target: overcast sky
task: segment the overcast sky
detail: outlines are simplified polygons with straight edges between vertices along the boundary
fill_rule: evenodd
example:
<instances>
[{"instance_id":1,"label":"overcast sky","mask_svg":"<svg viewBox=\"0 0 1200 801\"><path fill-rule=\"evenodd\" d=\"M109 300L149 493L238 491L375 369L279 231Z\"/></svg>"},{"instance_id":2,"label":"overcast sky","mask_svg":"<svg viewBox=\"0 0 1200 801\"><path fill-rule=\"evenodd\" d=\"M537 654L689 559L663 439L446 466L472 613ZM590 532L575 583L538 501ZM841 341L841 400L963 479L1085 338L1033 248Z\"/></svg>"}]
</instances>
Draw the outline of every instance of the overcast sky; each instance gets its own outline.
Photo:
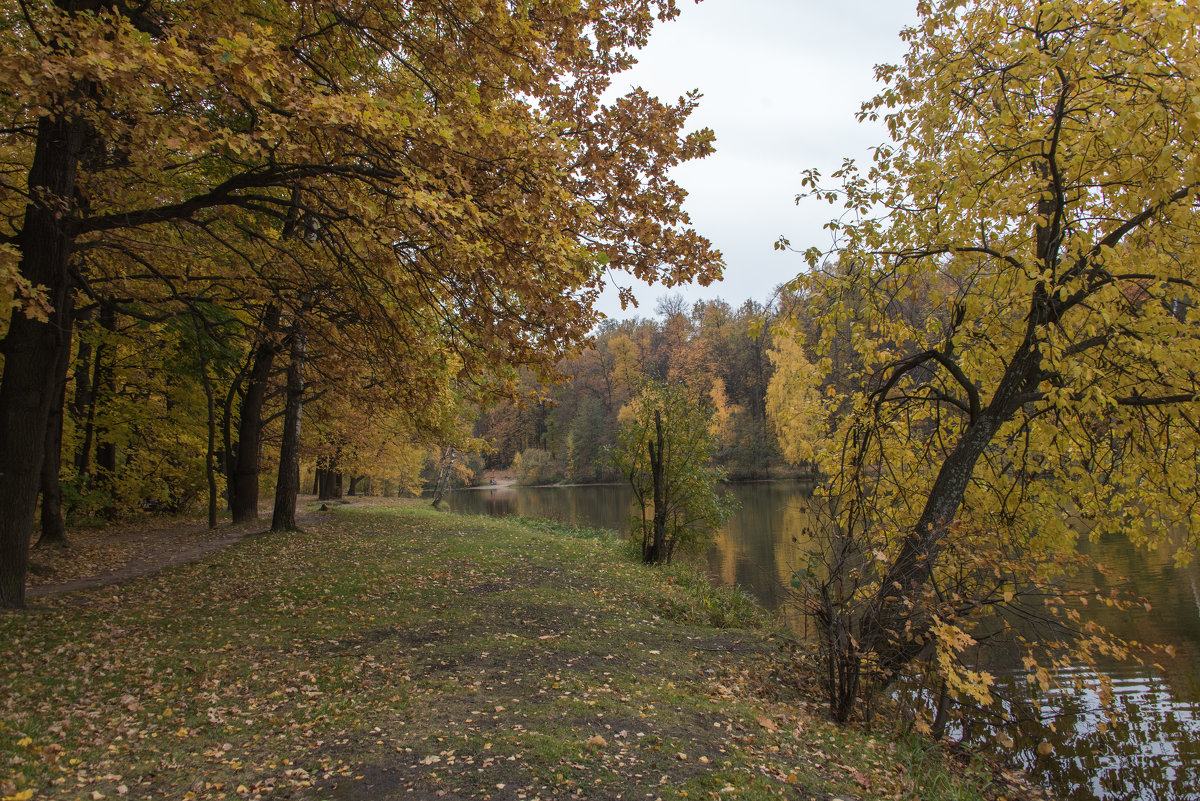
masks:
<instances>
[{"instance_id":1,"label":"overcast sky","mask_svg":"<svg viewBox=\"0 0 1200 801\"><path fill-rule=\"evenodd\" d=\"M817 167L826 177L847 156L868 161L870 147L885 140L883 128L855 122L860 104L875 94L874 64L899 62L905 50L898 32L916 21L916 0L705 0L697 6L690 0L679 0L681 17L656 29L637 66L616 83L617 90L639 85L663 99L672 100L695 88L705 95L691 119L693 128L711 127L716 135L716 154L678 168L672 175L690 193L686 206L695 228L723 252L726 265L724 281L706 288L687 286L678 289L689 302L720 297L736 307L749 298L765 302L777 285L793 277L804 265L800 254L775 251L772 244L783 234L799 249L829 243L822 226L837 210L821 202L794 203L804 168ZM641 308L622 312L614 291L607 292L599 308L611 317L652 316L657 299L669 290L641 285L636 290ZM613 278L630 285L628 275Z\"/></svg>"}]
</instances>

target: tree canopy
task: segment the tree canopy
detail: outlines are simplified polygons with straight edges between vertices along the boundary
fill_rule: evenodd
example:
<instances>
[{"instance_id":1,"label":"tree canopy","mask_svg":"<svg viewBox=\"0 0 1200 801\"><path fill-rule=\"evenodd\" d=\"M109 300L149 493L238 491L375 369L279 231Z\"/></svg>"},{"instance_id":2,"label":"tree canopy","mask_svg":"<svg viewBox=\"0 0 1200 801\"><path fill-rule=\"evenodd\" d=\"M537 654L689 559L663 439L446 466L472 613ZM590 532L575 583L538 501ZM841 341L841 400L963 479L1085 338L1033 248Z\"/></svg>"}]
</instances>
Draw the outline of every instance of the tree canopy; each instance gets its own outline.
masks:
<instances>
[{"instance_id":1,"label":"tree canopy","mask_svg":"<svg viewBox=\"0 0 1200 801\"><path fill-rule=\"evenodd\" d=\"M919 23L904 33L911 46L903 64L877 68L885 89L863 107L862 118L884 120L892 136L865 172L849 161L833 176L840 185L827 189L815 172L805 178L806 193L842 207L834 250L807 252L812 270L796 279L796 289L826 305L815 351L819 374L831 373L836 358L848 381L831 384L834 433L824 451L824 467L845 494L837 509L844 532L877 531L886 543L872 596L855 623L854 639L886 678L923 648L935 619L911 615L914 601L943 590L939 571L956 531L1000 532L1037 554L1071 546L1083 526L1095 535L1120 531L1138 542L1168 542L1186 560L1200 533L1200 333L1196 310L1200 108L1200 11L1194 4L1160 0L1129 2L947 0L921 4ZM1003 610L1012 593L1000 593L995 608Z\"/></svg>"},{"instance_id":2,"label":"tree canopy","mask_svg":"<svg viewBox=\"0 0 1200 801\"><path fill-rule=\"evenodd\" d=\"M560 357L584 341L596 318L592 305L611 270L668 283L719 276L719 255L687 225L682 190L665 175L669 167L712 151L711 131L682 132L697 94L666 104L640 90L605 101L612 75L630 66L654 23L677 15L674 0L494 2L119 3L102 0L10 4L1 12L0 289L16 304L4 340L5 364L0 386L0 552L13 570L0 578L0 605L19 605L47 427L61 385L42 368L70 355L74 307L97 304L127 315L206 303L226 308L247 326L274 308L282 336L318 340L369 365L370 385L388 384L397 402L418 418L447 385L484 386L518 364L549 372Z\"/></svg>"}]
</instances>

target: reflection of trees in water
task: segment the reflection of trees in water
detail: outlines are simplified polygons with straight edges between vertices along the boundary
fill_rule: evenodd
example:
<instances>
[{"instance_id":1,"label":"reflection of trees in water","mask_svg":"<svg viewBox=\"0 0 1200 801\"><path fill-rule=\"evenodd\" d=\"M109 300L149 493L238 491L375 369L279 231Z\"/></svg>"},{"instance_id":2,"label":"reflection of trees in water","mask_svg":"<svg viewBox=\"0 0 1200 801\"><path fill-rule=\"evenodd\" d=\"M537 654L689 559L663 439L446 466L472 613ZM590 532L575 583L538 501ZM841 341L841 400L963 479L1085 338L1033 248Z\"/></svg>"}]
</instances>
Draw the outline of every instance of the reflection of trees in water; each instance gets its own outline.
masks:
<instances>
[{"instance_id":1,"label":"reflection of trees in water","mask_svg":"<svg viewBox=\"0 0 1200 801\"><path fill-rule=\"evenodd\" d=\"M1145 664L1103 662L1094 668L1062 667L1052 671L1056 687L1043 693L1014 662L1004 662L997 677L996 696L1006 698L1005 713L1022 721L1019 734L1005 728L1017 740L1016 761L1053 788L1060 797L1072 799L1194 801L1200 798L1200 620L1200 603L1194 590L1200 568L1177 568L1168 556L1138 550L1126 540L1115 538L1097 543L1084 543L1080 548L1109 571L1081 577L1102 590L1116 588L1151 601L1152 609L1114 607L1097 601L1075 607L1086 621L1098 622L1116 636L1150 645L1172 645L1174 654L1154 652ZM1055 746L1052 754L1038 755L1036 747L1043 739ZM1107 680L1112 704L1105 710L1100 688ZM1039 640L1033 627L1021 632L1032 641Z\"/></svg>"},{"instance_id":2,"label":"reflection of trees in water","mask_svg":"<svg viewBox=\"0 0 1200 801\"><path fill-rule=\"evenodd\" d=\"M779 612L787 625L797 632L804 632L805 620L799 610L789 602L791 597L790 584L793 573L803 562L808 544L804 534L812 525L808 510L808 498L812 486L793 482L770 482L735 485L731 488L740 504L728 524L718 535L708 558L710 575L722 585L745 587L763 607Z\"/></svg>"},{"instance_id":3,"label":"reflection of trees in water","mask_svg":"<svg viewBox=\"0 0 1200 801\"><path fill-rule=\"evenodd\" d=\"M1172 801L1195 799L1200 783L1200 703L1181 700L1155 667L1105 666L1104 670L1111 679L1113 696L1111 707L1106 711L1100 695L1093 689L1101 676L1090 669L1064 669L1057 672L1063 686L1041 696L1043 726L1026 726L1018 740L1017 763L1059 790L1061 797L1073 799L1130 799ZM1008 674L997 679L1000 690L1033 699L1023 674ZM1052 755L1038 755L1034 747L1043 737L1056 747Z\"/></svg>"},{"instance_id":4,"label":"reflection of trees in water","mask_svg":"<svg viewBox=\"0 0 1200 801\"><path fill-rule=\"evenodd\" d=\"M627 529L632 495L627 487L612 485L600 486L511 488L507 487L489 487L459 490L447 497L450 509L456 513L496 516L515 516L536 517L562 521L567 524L623 531Z\"/></svg>"}]
</instances>

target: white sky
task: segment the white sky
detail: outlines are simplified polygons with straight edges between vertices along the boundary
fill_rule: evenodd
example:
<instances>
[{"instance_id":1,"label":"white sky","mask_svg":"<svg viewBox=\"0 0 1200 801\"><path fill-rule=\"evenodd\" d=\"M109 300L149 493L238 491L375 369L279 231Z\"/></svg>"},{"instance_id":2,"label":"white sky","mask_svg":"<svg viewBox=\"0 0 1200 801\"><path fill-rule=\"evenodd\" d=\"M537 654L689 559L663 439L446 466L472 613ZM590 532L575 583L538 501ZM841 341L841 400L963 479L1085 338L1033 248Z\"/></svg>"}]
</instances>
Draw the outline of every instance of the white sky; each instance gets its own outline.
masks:
<instances>
[{"instance_id":1,"label":"white sky","mask_svg":"<svg viewBox=\"0 0 1200 801\"><path fill-rule=\"evenodd\" d=\"M749 297L765 303L777 285L791 278L805 266L800 254L773 250L774 242L783 234L799 249L829 244L829 233L821 228L838 210L815 200L796 206L802 170L815 166L826 177L849 155L864 164L870 157L869 148L886 140L883 127L857 123L854 117L862 102L875 95L874 64L898 62L906 51L898 32L916 21L916 0L705 0L698 5L680 0L681 17L656 29L637 66L615 82L619 92L637 84L669 102L695 88L704 95L689 128L711 127L716 135L716 152L708 158L680 166L672 175L690 193L686 205L694 227L724 253L725 281L708 287L686 286L668 290L660 286L635 285L640 307L621 312L615 291L606 291L599 308L611 317L652 316L657 298L669 292L680 292L688 302L721 297L736 308ZM613 279L623 284L635 283L622 273Z\"/></svg>"}]
</instances>

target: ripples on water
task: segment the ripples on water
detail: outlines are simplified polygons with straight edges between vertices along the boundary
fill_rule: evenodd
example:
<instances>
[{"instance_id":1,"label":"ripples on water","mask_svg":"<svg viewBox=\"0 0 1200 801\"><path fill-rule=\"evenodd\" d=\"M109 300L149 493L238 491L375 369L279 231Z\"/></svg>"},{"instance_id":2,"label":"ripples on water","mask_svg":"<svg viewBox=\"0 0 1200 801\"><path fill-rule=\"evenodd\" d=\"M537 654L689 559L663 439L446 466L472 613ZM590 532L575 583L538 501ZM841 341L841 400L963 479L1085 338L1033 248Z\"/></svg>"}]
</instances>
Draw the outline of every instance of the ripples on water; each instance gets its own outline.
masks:
<instances>
[{"instance_id":1,"label":"ripples on water","mask_svg":"<svg viewBox=\"0 0 1200 801\"><path fill-rule=\"evenodd\" d=\"M1163 668L1122 664L1098 666L1111 682L1115 719L1110 720L1095 689L1100 675L1091 668L1066 669L1056 674L1061 687L1041 696L1043 725L1028 727L1018 742L1016 761L1061 796L1076 801L1200 801L1200 567L1176 568L1167 556L1137 550L1126 541L1117 539L1087 546L1095 560L1125 577L1123 587L1151 602L1153 611L1115 610L1096 604L1081 611L1120 637L1177 648L1174 658L1159 657ZM815 524L808 508L809 486L779 482L733 486L741 507L720 535L708 558L709 572L718 583L743 586L768 608L777 609L799 633L806 621L790 603L787 588L792 571L802 563ZM511 489L487 488L455 492L448 499L452 509L473 514L539 516L595 527L623 529L628 521L631 496L626 486ZM998 676L998 683L1014 697L1031 692L1023 672ZM1044 737L1056 747L1053 755L1038 756L1035 746Z\"/></svg>"},{"instance_id":2,"label":"ripples on water","mask_svg":"<svg viewBox=\"0 0 1200 801\"><path fill-rule=\"evenodd\" d=\"M1112 707L1107 711L1096 688L1101 676L1090 667L1058 670L1057 677L1063 686L1041 695L1043 721L1055 723L1056 732L1046 728L1029 732L1032 736L1017 753L1017 763L1055 788L1062 796L1074 799L1138 799L1142 801L1177 801L1200 798L1200 702L1180 696L1165 673L1152 666L1105 665L1104 670L1113 692ZM1054 755L1038 756L1032 746L1044 736L1056 746ZM1003 683L1024 682L1024 675L1002 677Z\"/></svg>"}]
</instances>

